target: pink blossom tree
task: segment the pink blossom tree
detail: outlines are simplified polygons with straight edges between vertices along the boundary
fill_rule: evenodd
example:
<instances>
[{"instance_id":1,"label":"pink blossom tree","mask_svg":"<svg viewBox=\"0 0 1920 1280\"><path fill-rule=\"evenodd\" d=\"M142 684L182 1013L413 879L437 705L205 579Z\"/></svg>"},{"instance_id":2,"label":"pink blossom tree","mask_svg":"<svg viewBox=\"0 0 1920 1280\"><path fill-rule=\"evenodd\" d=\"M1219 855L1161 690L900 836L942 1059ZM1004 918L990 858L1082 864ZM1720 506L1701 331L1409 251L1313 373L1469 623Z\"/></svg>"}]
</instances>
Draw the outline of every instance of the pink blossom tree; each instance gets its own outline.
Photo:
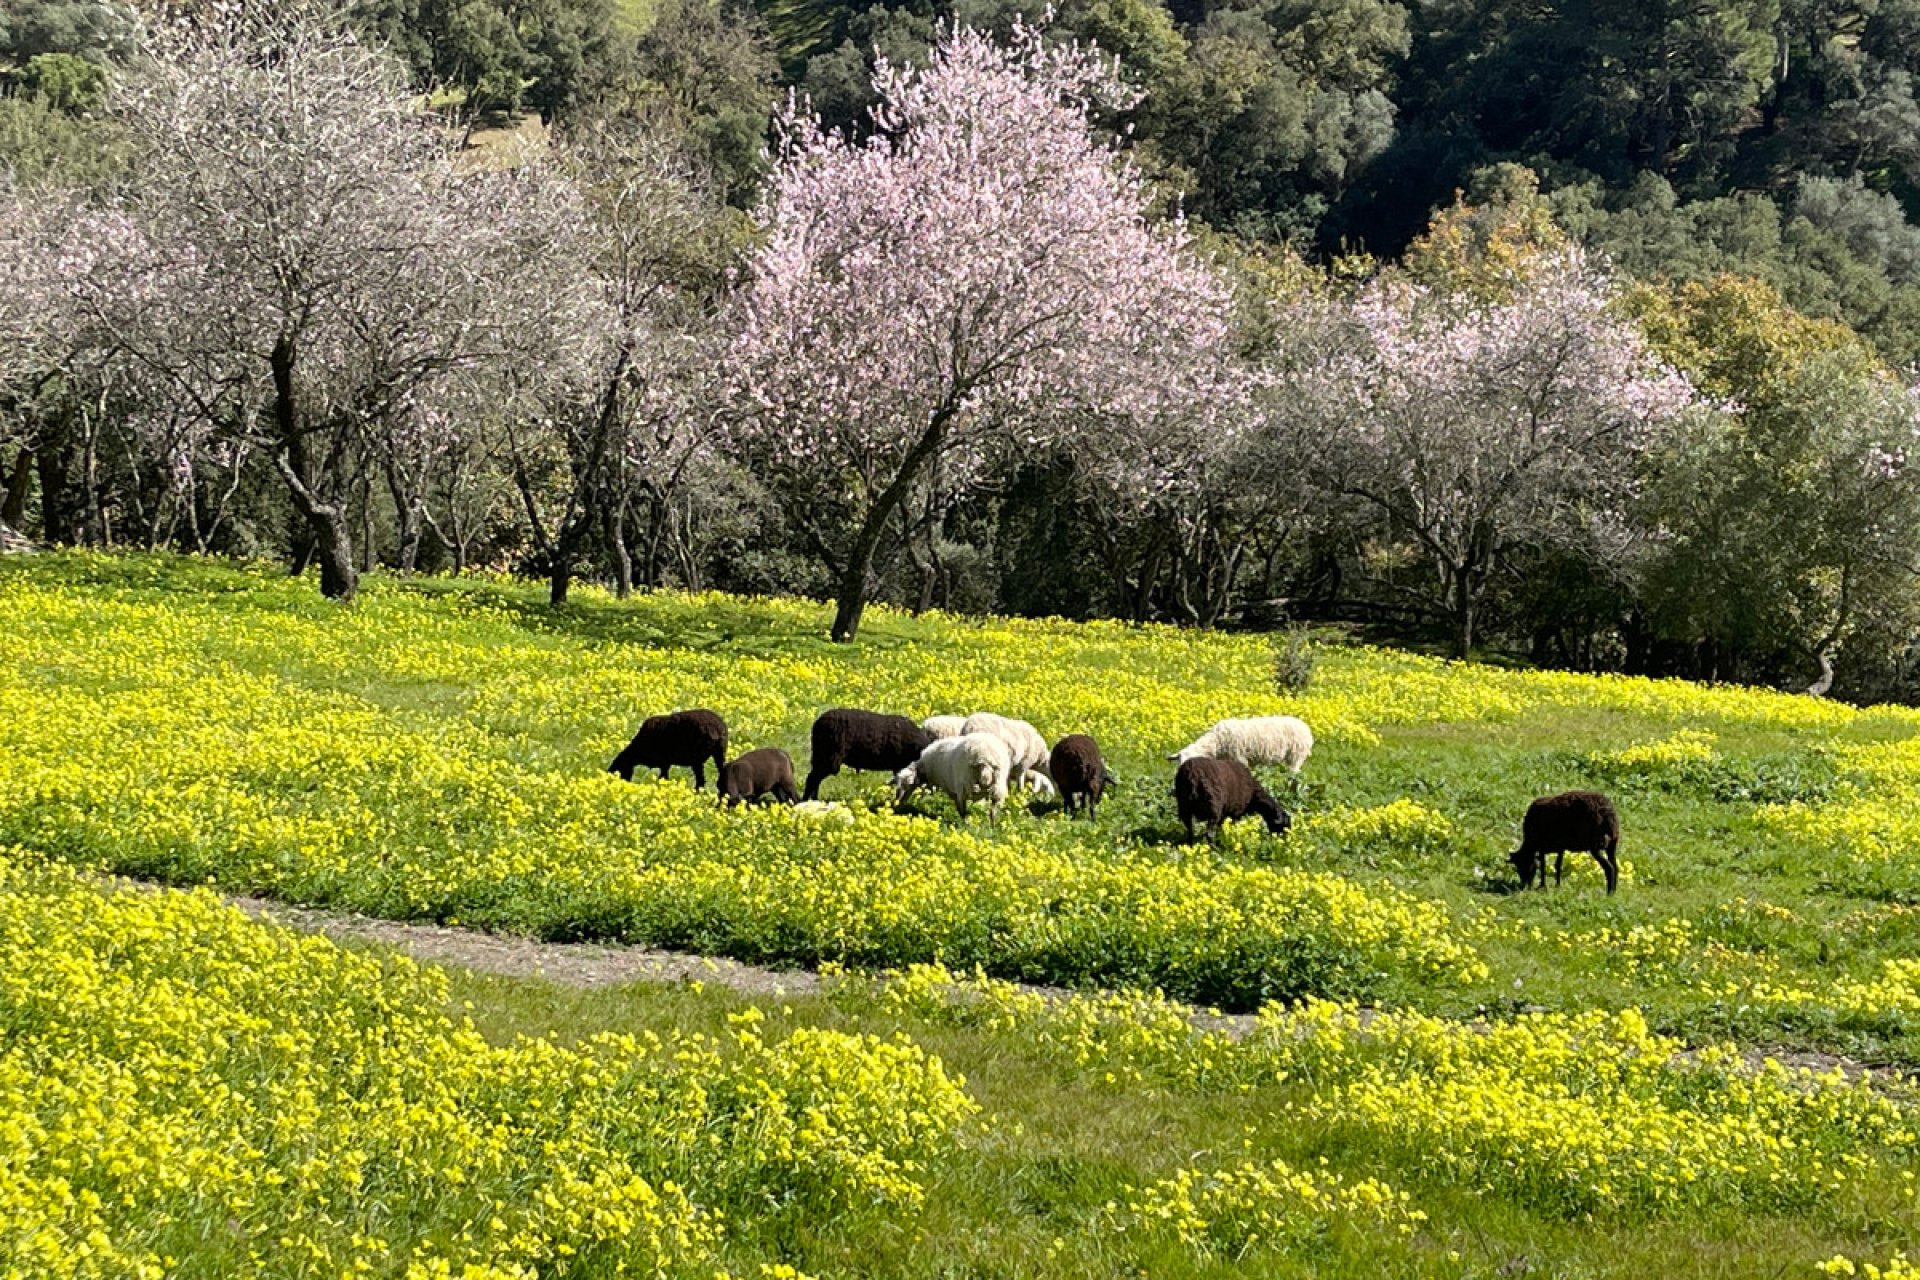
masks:
<instances>
[{"instance_id":1,"label":"pink blossom tree","mask_svg":"<svg viewBox=\"0 0 1920 1280\"><path fill-rule=\"evenodd\" d=\"M974 484L1012 459L1055 444L1098 451L1111 441L1104 431L1151 421L1171 406L1204 402L1226 353L1226 290L1191 257L1181 223L1153 224L1140 175L1089 131L1088 110L1127 100L1111 64L1086 47L1045 45L1037 31L1019 25L1005 47L961 26L944 32L924 69L879 65L871 135L862 142L827 130L796 104L782 120L785 140L758 216L765 231L738 299L730 368L747 410L738 428L740 453L781 492L791 517L838 578L834 639L854 638L870 592L875 555L893 522Z\"/></svg>"},{"instance_id":2,"label":"pink blossom tree","mask_svg":"<svg viewBox=\"0 0 1920 1280\"><path fill-rule=\"evenodd\" d=\"M1433 570L1431 599L1453 626L1455 655L1467 656L1484 596L1503 560L1520 545L1598 548L1627 534L1623 510L1637 480L1637 462L1661 429L1694 400L1688 380L1655 360L1636 326L1611 312L1612 285L1575 249L1543 254L1505 291L1436 290L1393 275L1372 283L1352 303L1352 340L1331 358L1304 372L1294 404L1309 406L1334 428L1323 458L1330 487L1374 510L1394 535L1410 539Z\"/></svg>"}]
</instances>

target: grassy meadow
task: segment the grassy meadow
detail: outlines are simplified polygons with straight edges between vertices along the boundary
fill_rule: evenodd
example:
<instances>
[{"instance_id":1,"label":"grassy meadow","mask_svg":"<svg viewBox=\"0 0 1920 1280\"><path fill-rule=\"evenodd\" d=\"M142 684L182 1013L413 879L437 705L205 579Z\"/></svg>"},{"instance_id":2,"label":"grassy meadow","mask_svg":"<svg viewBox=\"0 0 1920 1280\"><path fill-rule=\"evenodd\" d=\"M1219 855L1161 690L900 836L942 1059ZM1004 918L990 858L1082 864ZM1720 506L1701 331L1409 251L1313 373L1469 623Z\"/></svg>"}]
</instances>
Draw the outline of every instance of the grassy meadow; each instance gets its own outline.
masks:
<instances>
[{"instance_id":1,"label":"grassy meadow","mask_svg":"<svg viewBox=\"0 0 1920 1280\"><path fill-rule=\"evenodd\" d=\"M820 604L659 594L620 603L588 591L561 613L511 582L375 580L350 611L273 571L170 558L59 554L0 564L0 1273L28 1275L602 1276L1651 1275L1901 1274L1898 1252L1918 1238L1916 1103L1896 1074L1920 1061L1920 714L1731 688L1465 666L1361 647L1324 647L1303 693L1276 690L1272 638L1121 626L871 614L857 647L829 646ZM782 745L804 773L812 716L840 704L924 714L990 709L1099 739L1119 782L1092 825L1044 805L963 823L932 793L896 815L879 774L830 779L831 813L722 812L684 776L623 784L603 768L647 713L700 704L727 717L733 751ZM845 971L825 995L764 1006L710 986L581 991L422 967L246 923L208 895L114 888L96 872L563 939L622 941ZM1307 718L1318 742L1301 782L1268 778L1297 819L1284 842L1245 822L1212 847L1180 841L1165 757L1219 716L1284 711ZM1623 815L1623 885L1610 899L1584 856L1556 891L1518 893L1505 858L1531 796L1579 784L1611 791ZM1247 1032L1196 1026L1180 1001L1260 1015ZM1874 1063L1877 1079L1828 1070L1817 1052ZM1014 981L1084 992L1042 1000Z\"/></svg>"}]
</instances>

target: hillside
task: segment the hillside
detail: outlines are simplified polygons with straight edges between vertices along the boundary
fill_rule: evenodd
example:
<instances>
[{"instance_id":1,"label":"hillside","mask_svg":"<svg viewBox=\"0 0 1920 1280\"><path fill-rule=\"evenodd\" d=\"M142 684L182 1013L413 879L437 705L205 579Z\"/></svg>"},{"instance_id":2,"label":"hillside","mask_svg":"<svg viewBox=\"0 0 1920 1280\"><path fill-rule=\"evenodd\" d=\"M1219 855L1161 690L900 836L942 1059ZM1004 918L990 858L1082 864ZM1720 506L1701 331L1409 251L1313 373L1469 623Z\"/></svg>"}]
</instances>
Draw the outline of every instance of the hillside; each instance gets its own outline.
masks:
<instances>
[{"instance_id":1,"label":"hillside","mask_svg":"<svg viewBox=\"0 0 1920 1280\"><path fill-rule=\"evenodd\" d=\"M791 1264L818 1274L946 1275L963 1259L991 1274L1218 1274L1258 1254L1264 1267L1477 1276L1514 1262L1574 1274L1641 1274L1654 1260L1700 1274L1805 1274L1836 1253L1880 1263L1915 1232L1912 1104L1902 1086L1752 1067L1763 1051L1816 1050L1902 1067L1920 1064L1912 784L1920 714L1732 688L1447 664L1383 650L1323 646L1303 692L1277 691L1268 640L1158 628L875 614L859 650L819 641L823 605L660 592L620 603L590 592L556 614L514 584L374 578L355 609L340 611L278 573L175 558L68 554L9 561L0 573L0 845L6 846L10 962L0 1019L52 1050L33 992L67 965L98 963L126 995L62 1014L101 1062L159 1071L155 1031L113 1024L163 982L176 996L255 1008L229 1038L368 1002L406 974L302 953L337 972L308 1013L273 1009L272 976L234 996L206 948L292 945L216 915L204 898L103 896L64 867L559 938L619 941L871 973L941 963L750 1013L741 996L692 988L575 993L455 973L450 994L500 1046L521 1030L569 1043L598 1031L765 1025L766 1044L816 1028L906 1036L935 1051L983 1111L965 1124L930 1076L925 1127L888 1136L847 1110L844 1177L797 1164L677 1166L643 1154L670 1131L577 1130L573 1170L685 1168L696 1203L729 1202L725 1240L655 1239L673 1274L708 1259ZM828 813L721 812L684 777L622 784L603 767L643 715L689 704L720 710L739 749L780 744L805 765L807 723L828 705L927 713L987 707L1099 738L1120 781L1096 824L1070 822L1046 805L962 824L937 796L894 814L876 774L830 779ZM1217 716L1278 711L1308 718L1319 740L1299 786L1271 777L1296 819L1285 841L1239 824L1215 848L1179 840L1164 757ZM1531 796L1579 784L1610 790L1622 809L1626 876L1611 899L1584 858L1558 889L1518 893L1504 857ZM407 1213L353 1229L386 1237L374 1271L399 1275L427 1238L450 1242L476 1207L431 1179ZM1138 990L1245 1011L1279 998L1247 1039L1199 1030L1157 996L1041 1002L987 978ZM634 1241L589 1250L590 1222L554 1218L529 1227L526 1264L579 1275L618 1275ZM45 1138L27 1142L23 1196L77 1158L96 1189L139 1184ZM172 1237L110 1194L92 1213L118 1250ZM330 1103L300 1120L381 1166L384 1139L331 1116ZM432 1039L445 991L433 977L390 1007ZM238 1139L269 1153L303 1138L236 1119ZM754 1034L737 1069L795 1079ZM518 1145L488 1157L501 1178L554 1157ZM269 1274L300 1274L287 1245L260 1239ZM1 1129L43 1102L0 1090ZM179 1150L226 1139L177 1116ZM238 1082L276 1069L243 1054L219 1069ZM138 1095L126 1104L133 1149L150 1135ZM350 1234L320 1232L317 1256L348 1257ZM188 1191L181 1222L215 1211ZM301 1213L333 1214L317 1184ZM300 1067L327 1091L327 1057Z\"/></svg>"}]
</instances>

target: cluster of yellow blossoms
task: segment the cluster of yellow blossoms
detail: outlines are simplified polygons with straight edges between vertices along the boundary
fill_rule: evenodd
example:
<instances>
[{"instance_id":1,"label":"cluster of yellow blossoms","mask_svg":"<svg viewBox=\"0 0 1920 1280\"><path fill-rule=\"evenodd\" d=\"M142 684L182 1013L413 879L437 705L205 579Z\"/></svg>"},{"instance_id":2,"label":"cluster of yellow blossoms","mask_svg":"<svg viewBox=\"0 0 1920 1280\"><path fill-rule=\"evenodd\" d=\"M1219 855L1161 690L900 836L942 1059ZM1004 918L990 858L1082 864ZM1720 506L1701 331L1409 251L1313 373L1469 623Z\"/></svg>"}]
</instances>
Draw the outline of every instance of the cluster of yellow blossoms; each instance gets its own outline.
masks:
<instances>
[{"instance_id":1,"label":"cluster of yellow blossoms","mask_svg":"<svg viewBox=\"0 0 1920 1280\"><path fill-rule=\"evenodd\" d=\"M1229 1026L1158 996L1122 995L1052 998L979 977L961 979L935 966L921 966L877 980L843 979L837 998L925 1018L1016 1033L1031 1052L1114 1085L1221 1091L1286 1086L1285 1112L1364 1140L1367 1149L1392 1152L1394 1168L1428 1174L1443 1182L1509 1194L1567 1216L1724 1203L1771 1210L1819 1203L1893 1154L1916 1144L1915 1119L1909 1108L1843 1075L1746 1062L1730 1045L1690 1051L1678 1040L1653 1033L1639 1012L1528 1015L1502 1022L1479 1024L1316 1001L1263 1011L1251 1029Z\"/></svg>"},{"instance_id":2,"label":"cluster of yellow blossoms","mask_svg":"<svg viewBox=\"0 0 1920 1280\"><path fill-rule=\"evenodd\" d=\"M1109 1208L1109 1222L1125 1237L1167 1237L1203 1255L1239 1259L1260 1250L1296 1250L1313 1243L1339 1223L1361 1230L1387 1230L1409 1235L1427 1216L1411 1206L1408 1194L1372 1177L1351 1182L1328 1170L1301 1170L1279 1159L1264 1162L1246 1161L1220 1169L1189 1168L1140 1189Z\"/></svg>"},{"instance_id":3,"label":"cluster of yellow blossoms","mask_svg":"<svg viewBox=\"0 0 1920 1280\"><path fill-rule=\"evenodd\" d=\"M1486 972L1470 938L1438 903L1326 872L1203 859L1172 860L1163 849L1090 846L1063 823L1023 822L997 834L859 804L826 814L777 810L725 814L683 780L624 785L602 768L639 711L703 701L727 708L738 749L837 701L918 707L978 705L993 696L984 669L948 693L832 687L802 658L742 657L709 668L683 650L653 674L624 669L646 651L503 641L487 651L459 639L478 605L462 596L456 609L376 592L351 616L231 612L106 598L12 582L0 587L0 606L25 624L0 638L0 837L115 872L252 889L394 917L435 917L556 936L618 939L761 959L892 965L934 958L1047 981L1156 985L1195 999L1247 1008L1309 991L1361 997L1387 972L1416 980L1473 981ZM1445 819L1411 805L1328 817L1360 834L1414 830L1437 839ZM460 715L414 710L409 689L460 686ZM1170 713L1157 732L1171 743L1188 731ZM1171 701L1164 683L1155 696L1136 684L1142 708ZM689 601L674 617L693 618L717 601ZM849 668L873 682L894 665ZM928 661L921 669L955 679L953 666Z\"/></svg>"},{"instance_id":4,"label":"cluster of yellow blossoms","mask_svg":"<svg viewBox=\"0 0 1920 1280\"><path fill-rule=\"evenodd\" d=\"M714 1260L732 1214L786 1202L826 1209L847 1203L910 1206L922 1197L925 1165L952 1147L955 1128L977 1108L937 1061L907 1044L814 1029L767 1041L749 1024L727 1039L602 1036L571 1049L535 1039L498 1047L445 1015L445 979L406 962L357 954L252 921L205 893L106 888L15 849L0 858L0 1274L159 1278L190 1259L195 1274L458 1276L471 1280L575 1274L657 1276Z\"/></svg>"}]
</instances>

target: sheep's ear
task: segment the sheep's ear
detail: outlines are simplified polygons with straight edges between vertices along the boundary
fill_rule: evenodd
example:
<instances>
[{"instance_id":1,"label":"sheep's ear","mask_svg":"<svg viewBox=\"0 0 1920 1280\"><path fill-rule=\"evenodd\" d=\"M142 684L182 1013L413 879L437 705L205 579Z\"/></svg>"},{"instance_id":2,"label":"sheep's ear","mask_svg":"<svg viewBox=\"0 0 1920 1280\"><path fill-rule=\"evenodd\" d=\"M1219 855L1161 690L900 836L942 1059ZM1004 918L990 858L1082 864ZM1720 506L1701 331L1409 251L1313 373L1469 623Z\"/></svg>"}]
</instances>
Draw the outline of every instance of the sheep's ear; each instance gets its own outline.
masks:
<instances>
[{"instance_id":1,"label":"sheep's ear","mask_svg":"<svg viewBox=\"0 0 1920 1280\"><path fill-rule=\"evenodd\" d=\"M1178 761L1180 757L1180 753L1176 752L1167 755L1166 759L1170 761Z\"/></svg>"}]
</instances>

